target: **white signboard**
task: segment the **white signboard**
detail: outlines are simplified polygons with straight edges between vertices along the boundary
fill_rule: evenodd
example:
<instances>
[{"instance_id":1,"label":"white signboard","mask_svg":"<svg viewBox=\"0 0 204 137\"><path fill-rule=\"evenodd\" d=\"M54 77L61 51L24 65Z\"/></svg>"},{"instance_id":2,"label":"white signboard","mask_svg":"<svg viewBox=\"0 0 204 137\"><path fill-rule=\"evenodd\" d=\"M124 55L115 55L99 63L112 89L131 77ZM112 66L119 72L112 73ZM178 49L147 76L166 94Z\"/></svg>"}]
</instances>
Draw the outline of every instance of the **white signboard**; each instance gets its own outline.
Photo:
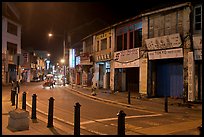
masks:
<instances>
[{"instance_id":1,"label":"white signboard","mask_svg":"<svg viewBox=\"0 0 204 137\"><path fill-rule=\"evenodd\" d=\"M193 36L193 48L196 49L202 49L202 37L200 36Z\"/></svg>"},{"instance_id":2,"label":"white signboard","mask_svg":"<svg viewBox=\"0 0 204 137\"><path fill-rule=\"evenodd\" d=\"M114 62L114 67L117 68L124 68L135 67L139 67L139 60L139 59L132 62L126 63Z\"/></svg>"},{"instance_id":3,"label":"white signboard","mask_svg":"<svg viewBox=\"0 0 204 137\"><path fill-rule=\"evenodd\" d=\"M195 60L202 60L202 50L194 50L194 56Z\"/></svg>"},{"instance_id":4,"label":"white signboard","mask_svg":"<svg viewBox=\"0 0 204 137\"><path fill-rule=\"evenodd\" d=\"M178 47L182 44L181 37L180 39L180 34L178 33L176 34L168 35L160 37L158 37L147 39L145 40L147 47L148 50L153 50L166 49Z\"/></svg>"},{"instance_id":5,"label":"white signboard","mask_svg":"<svg viewBox=\"0 0 204 137\"><path fill-rule=\"evenodd\" d=\"M194 89L194 65L193 52L189 52L188 55L188 101L194 101L195 96Z\"/></svg>"},{"instance_id":6,"label":"white signboard","mask_svg":"<svg viewBox=\"0 0 204 137\"><path fill-rule=\"evenodd\" d=\"M117 52L114 53L114 59L116 62L123 63L131 62L137 59L139 59L139 48L135 48L133 49L125 50Z\"/></svg>"},{"instance_id":7,"label":"white signboard","mask_svg":"<svg viewBox=\"0 0 204 137\"><path fill-rule=\"evenodd\" d=\"M148 52L148 54L149 60L162 59L175 58L179 58L183 57L183 49L181 48L177 48L175 49L161 50L154 51Z\"/></svg>"}]
</instances>

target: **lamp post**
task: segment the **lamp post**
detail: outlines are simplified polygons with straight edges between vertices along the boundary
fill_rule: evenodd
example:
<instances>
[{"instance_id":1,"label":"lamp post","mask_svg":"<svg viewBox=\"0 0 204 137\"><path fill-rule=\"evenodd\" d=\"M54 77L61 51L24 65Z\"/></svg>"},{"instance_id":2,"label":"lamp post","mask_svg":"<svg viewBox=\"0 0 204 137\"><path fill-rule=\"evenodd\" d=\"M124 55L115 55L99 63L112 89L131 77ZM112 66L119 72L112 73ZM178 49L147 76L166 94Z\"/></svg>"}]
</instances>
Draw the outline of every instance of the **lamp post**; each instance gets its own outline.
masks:
<instances>
[{"instance_id":1,"label":"lamp post","mask_svg":"<svg viewBox=\"0 0 204 137\"><path fill-rule=\"evenodd\" d=\"M68 57L69 52L67 51L66 53L66 47L68 50L68 48L71 44L71 38L69 34L65 32L64 33L63 35L50 33L47 35L50 37L58 36L59 37L63 37L63 54L64 64L63 62L64 70L64 80L63 85L65 85L65 75L66 77L65 72L67 71L65 71L66 69L66 63L70 63L69 62L69 55ZM67 65L69 69L69 64L67 64ZM67 61L65 64L65 60L67 60Z\"/></svg>"},{"instance_id":2,"label":"lamp post","mask_svg":"<svg viewBox=\"0 0 204 137\"><path fill-rule=\"evenodd\" d=\"M63 76L64 74L63 81L63 86L65 86L65 75L66 77L65 72L65 59L63 59L65 58L61 59L61 63L63 64Z\"/></svg>"},{"instance_id":3,"label":"lamp post","mask_svg":"<svg viewBox=\"0 0 204 137\"><path fill-rule=\"evenodd\" d=\"M66 40L66 36L64 32L64 35L56 34L54 35L53 33L49 33L48 36L51 37L56 36L63 37L63 58L65 58L65 54Z\"/></svg>"}]
</instances>

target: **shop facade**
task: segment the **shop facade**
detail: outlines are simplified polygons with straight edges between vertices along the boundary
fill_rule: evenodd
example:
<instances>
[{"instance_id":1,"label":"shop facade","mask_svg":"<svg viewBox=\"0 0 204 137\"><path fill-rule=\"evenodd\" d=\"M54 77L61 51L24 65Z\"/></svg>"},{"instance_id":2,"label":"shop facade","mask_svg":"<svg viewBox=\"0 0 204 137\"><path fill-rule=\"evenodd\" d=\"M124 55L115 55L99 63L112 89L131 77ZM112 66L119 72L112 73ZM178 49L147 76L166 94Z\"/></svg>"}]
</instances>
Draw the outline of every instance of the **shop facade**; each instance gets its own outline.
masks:
<instances>
[{"instance_id":1,"label":"shop facade","mask_svg":"<svg viewBox=\"0 0 204 137\"><path fill-rule=\"evenodd\" d=\"M113 82L113 80L111 80L111 76L113 72L110 71L112 66L112 61L111 61L113 54L114 47L113 46L114 37L112 36L115 34L113 29L105 29L93 35L93 47L94 55L93 53L94 63L94 69L92 81L93 85L93 87L105 89L111 89L111 82Z\"/></svg>"},{"instance_id":2,"label":"shop facade","mask_svg":"<svg viewBox=\"0 0 204 137\"><path fill-rule=\"evenodd\" d=\"M191 48L192 46L190 38L190 17L191 9L189 3L184 3L182 4L176 5L169 8L165 8L158 10L142 14L143 18L143 40L147 50L148 64L148 88L147 95L150 97L162 97L167 96L175 98L182 98L187 99L189 94L189 90L188 85L189 84L188 80L190 76L189 69L190 62L189 61L189 52L191 52Z\"/></svg>"}]
</instances>

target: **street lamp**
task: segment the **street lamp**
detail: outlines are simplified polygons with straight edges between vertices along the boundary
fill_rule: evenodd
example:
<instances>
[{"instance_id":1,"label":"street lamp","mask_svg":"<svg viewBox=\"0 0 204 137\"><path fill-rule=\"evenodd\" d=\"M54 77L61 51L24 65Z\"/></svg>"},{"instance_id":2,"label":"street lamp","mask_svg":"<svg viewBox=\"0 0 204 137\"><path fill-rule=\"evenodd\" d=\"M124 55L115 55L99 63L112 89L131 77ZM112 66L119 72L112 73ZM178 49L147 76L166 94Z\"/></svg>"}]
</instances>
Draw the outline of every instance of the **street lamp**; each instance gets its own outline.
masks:
<instances>
[{"instance_id":1,"label":"street lamp","mask_svg":"<svg viewBox=\"0 0 204 137\"><path fill-rule=\"evenodd\" d=\"M63 81L63 86L65 86L65 59L63 59L65 58L61 59L61 63L63 64L63 72L64 76Z\"/></svg>"},{"instance_id":2,"label":"street lamp","mask_svg":"<svg viewBox=\"0 0 204 137\"><path fill-rule=\"evenodd\" d=\"M65 44L66 40L65 35L58 35L60 34L54 36L58 36L63 37L63 58L65 58L65 46L66 48ZM49 38L50 37L53 37L54 34L52 33L48 33Z\"/></svg>"},{"instance_id":3,"label":"street lamp","mask_svg":"<svg viewBox=\"0 0 204 137\"><path fill-rule=\"evenodd\" d=\"M50 33L47 35L50 37L56 36L63 37L63 57L64 61L61 60L62 64L63 62L64 72L64 77L63 84L65 87L65 69L66 71L65 57L68 61L69 60L68 57L69 56L65 56L66 52L66 44L68 48L69 43L71 43L71 37L67 34L69 33L64 32L64 34L63 35ZM67 53L68 55L68 52Z\"/></svg>"}]
</instances>

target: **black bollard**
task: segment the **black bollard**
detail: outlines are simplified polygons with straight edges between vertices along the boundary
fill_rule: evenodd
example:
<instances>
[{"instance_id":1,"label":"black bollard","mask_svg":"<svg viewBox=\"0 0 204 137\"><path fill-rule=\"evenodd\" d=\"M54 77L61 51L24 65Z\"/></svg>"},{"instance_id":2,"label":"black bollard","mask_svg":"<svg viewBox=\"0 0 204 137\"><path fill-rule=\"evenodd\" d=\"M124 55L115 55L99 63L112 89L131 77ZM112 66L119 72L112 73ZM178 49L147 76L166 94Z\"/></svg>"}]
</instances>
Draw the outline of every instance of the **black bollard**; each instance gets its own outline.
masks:
<instances>
[{"instance_id":1,"label":"black bollard","mask_svg":"<svg viewBox=\"0 0 204 137\"><path fill-rule=\"evenodd\" d=\"M165 101L164 105L165 103L164 107L166 108L164 108L166 113L167 111L168 113L168 98L169 97L165 96Z\"/></svg>"},{"instance_id":2,"label":"black bollard","mask_svg":"<svg viewBox=\"0 0 204 137\"><path fill-rule=\"evenodd\" d=\"M125 135L125 117L126 115L122 110L117 114L118 118L118 135Z\"/></svg>"},{"instance_id":3,"label":"black bollard","mask_svg":"<svg viewBox=\"0 0 204 137\"><path fill-rule=\"evenodd\" d=\"M49 102L48 115L48 122L47 126L48 128L53 127L53 116L54 102L54 98L52 97L50 97Z\"/></svg>"},{"instance_id":4,"label":"black bollard","mask_svg":"<svg viewBox=\"0 0 204 137\"><path fill-rule=\"evenodd\" d=\"M11 92L11 101L13 107L15 104L15 99L16 91L13 89Z\"/></svg>"},{"instance_id":5,"label":"black bollard","mask_svg":"<svg viewBox=\"0 0 204 137\"><path fill-rule=\"evenodd\" d=\"M16 91L16 110L18 107L18 93Z\"/></svg>"},{"instance_id":6,"label":"black bollard","mask_svg":"<svg viewBox=\"0 0 204 137\"><path fill-rule=\"evenodd\" d=\"M26 110L26 92L23 92L22 99L22 109Z\"/></svg>"},{"instance_id":7,"label":"black bollard","mask_svg":"<svg viewBox=\"0 0 204 137\"><path fill-rule=\"evenodd\" d=\"M31 119L37 119L36 114L36 99L37 95L35 94L33 94L32 99L32 114Z\"/></svg>"},{"instance_id":8,"label":"black bollard","mask_svg":"<svg viewBox=\"0 0 204 137\"><path fill-rule=\"evenodd\" d=\"M81 105L77 102L74 107L75 107L74 120L74 135L80 135L80 107Z\"/></svg>"},{"instance_id":9,"label":"black bollard","mask_svg":"<svg viewBox=\"0 0 204 137\"><path fill-rule=\"evenodd\" d=\"M202 125L202 124L198 127L199 133L199 135L203 135L202 130L203 130Z\"/></svg>"}]
</instances>

